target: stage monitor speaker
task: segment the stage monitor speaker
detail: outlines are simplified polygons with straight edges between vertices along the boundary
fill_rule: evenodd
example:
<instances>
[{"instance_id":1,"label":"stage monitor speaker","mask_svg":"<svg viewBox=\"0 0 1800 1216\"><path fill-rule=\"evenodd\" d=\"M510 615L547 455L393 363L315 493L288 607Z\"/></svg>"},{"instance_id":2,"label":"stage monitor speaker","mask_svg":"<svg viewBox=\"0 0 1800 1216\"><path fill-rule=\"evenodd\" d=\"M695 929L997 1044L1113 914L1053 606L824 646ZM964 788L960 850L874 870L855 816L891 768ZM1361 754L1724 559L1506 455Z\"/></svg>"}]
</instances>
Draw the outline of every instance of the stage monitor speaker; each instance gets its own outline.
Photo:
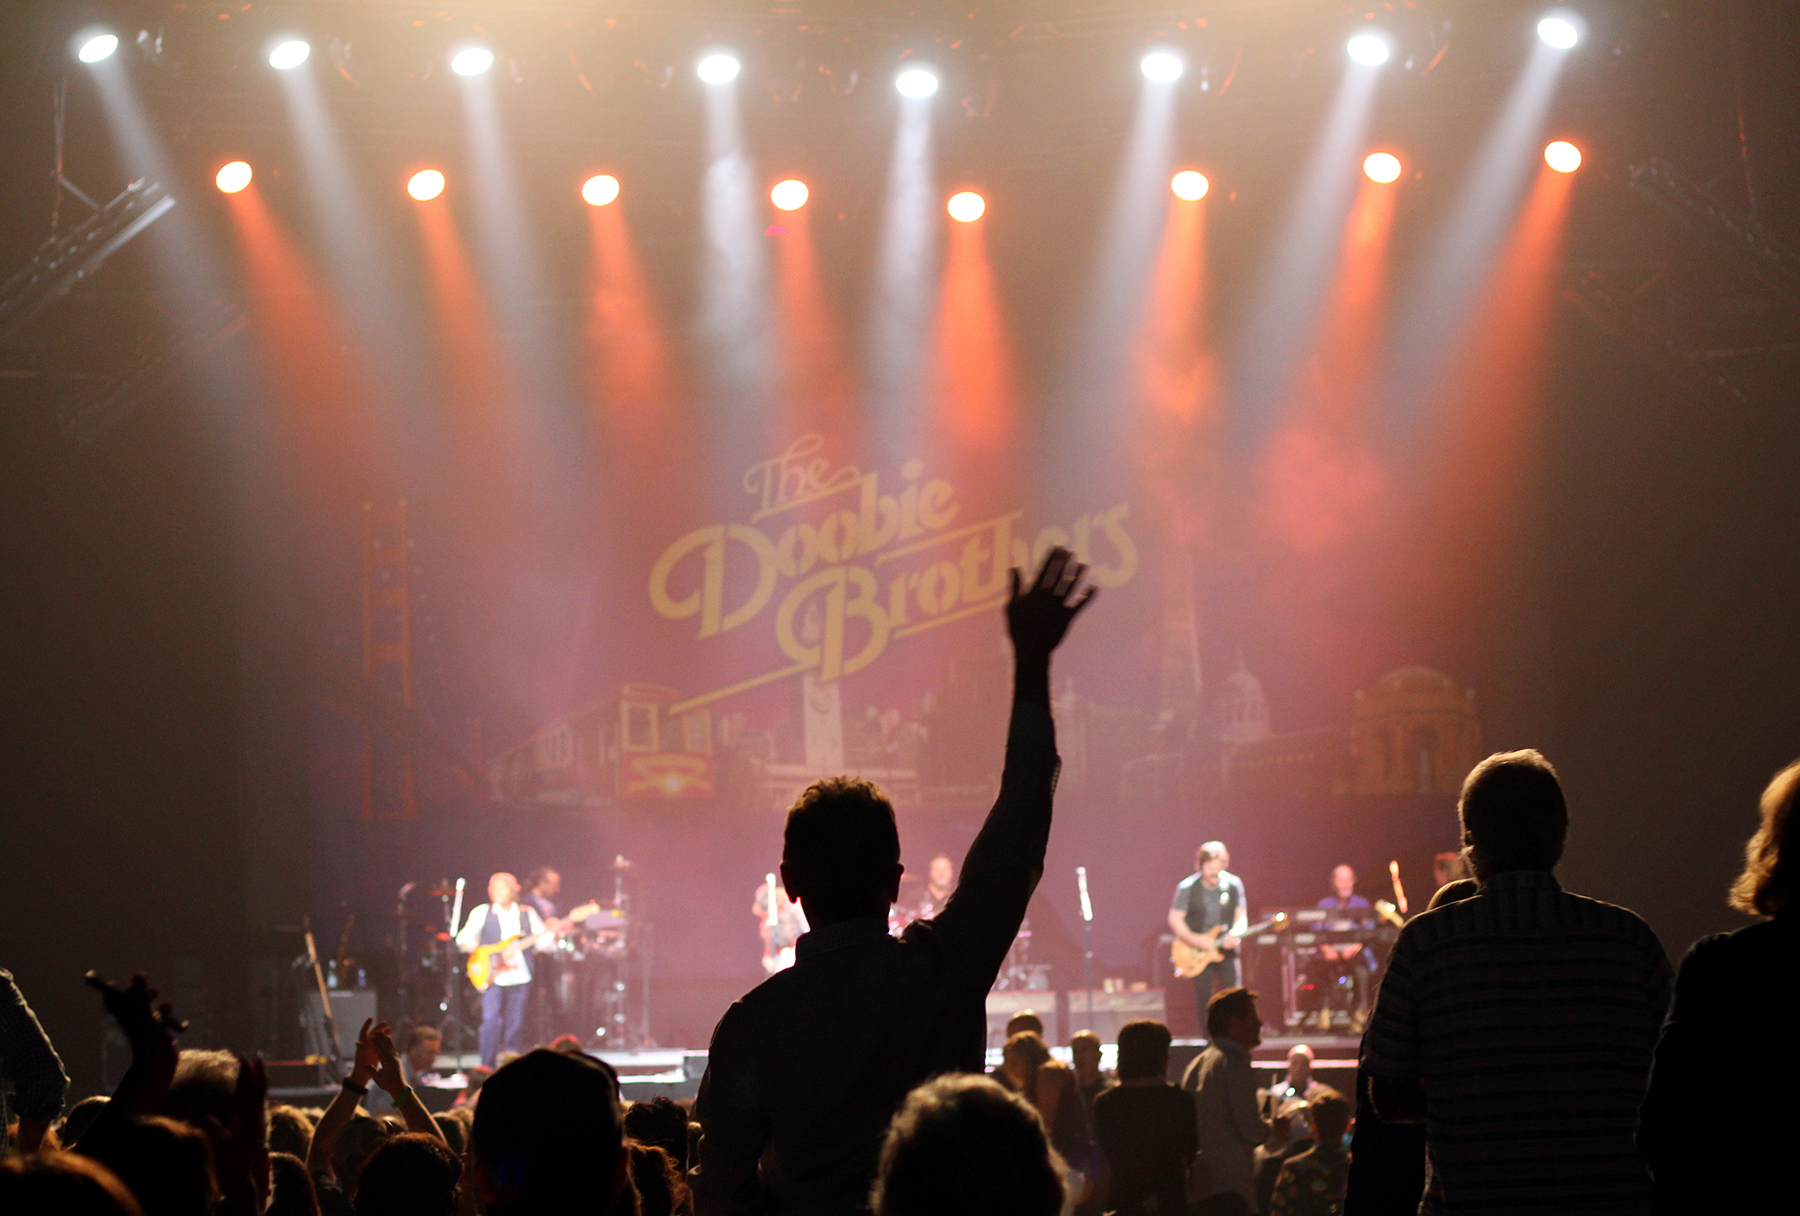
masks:
<instances>
[{"instance_id":1,"label":"stage monitor speaker","mask_svg":"<svg viewBox=\"0 0 1800 1216\"><path fill-rule=\"evenodd\" d=\"M1106 1043L1116 1043L1119 1028L1129 1022L1139 1020L1167 1021L1165 995L1161 988L1136 991L1110 992L1096 990L1091 993L1079 991L1063 993L1064 1020L1070 1036L1083 1030L1092 1030Z\"/></svg>"},{"instance_id":2,"label":"stage monitor speaker","mask_svg":"<svg viewBox=\"0 0 1800 1216\"><path fill-rule=\"evenodd\" d=\"M352 1057L358 1033L365 1020L378 1018L376 989L372 988L330 989L332 1021L337 1033L336 1059L348 1060ZM328 1054L322 1050L325 1041L320 997L316 988L307 988L301 1016L309 1053Z\"/></svg>"},{"instance_id":3,"label":"stage monitor speaker","mask_svg":"<svg viewBox=\"0 0 1800 1216\"><path fill-rule=\"evenodd\" d=\"M989 993L986 999L987 1047L992 1050L1003 1047L1006 1039L1005 1028L1008 1021L1019 1012L1029 1011L1036 1013L1044 1023L1046 1040L1052 1046L1060 1044L1056 993L1042 990L1009 990Z\"/></svg>"}]
</instances>

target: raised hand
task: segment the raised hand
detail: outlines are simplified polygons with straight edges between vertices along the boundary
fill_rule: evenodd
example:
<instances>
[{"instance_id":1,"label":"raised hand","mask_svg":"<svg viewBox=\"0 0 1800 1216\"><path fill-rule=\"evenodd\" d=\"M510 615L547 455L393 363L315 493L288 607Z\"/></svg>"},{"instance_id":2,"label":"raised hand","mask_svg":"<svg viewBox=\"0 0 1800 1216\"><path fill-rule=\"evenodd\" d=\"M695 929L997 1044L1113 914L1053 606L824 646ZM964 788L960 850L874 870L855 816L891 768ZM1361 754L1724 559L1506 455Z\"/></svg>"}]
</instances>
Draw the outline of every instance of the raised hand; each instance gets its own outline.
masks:
<instances>
[{"instance_id":1,"label":"raised hand","mask_svg":"<svg viewBox=\"0 0 1800 1216\"><path fill-rule=\"evenodd\" d=\"M399 1054L394 1042L389 1024L384 1021L377 1024L369 1036L376 1062L373 1076L374 1082L391 1095L398 1096L407 1086Z\"/></svg>"},{"instance_id":2,"label":"raised hand","mask_svg":"<svg viewBox=\"0 0 1800 1216\"><path fill-rule=\"evenodd\" d=\"M1028 588L1022 587L1021 572L1017 568L1011 569L1011 595L1006 608L1008 627L1016 652L1022 655L1047 655L1059 645L1073 620L1097 594L1097 588L1089 585L1076 594L1087 567L1074 559L1070 551L1057 546L1047 554L1037 575Z\"/></svg>"},{"instance_id":3,"label":"raised hand","mask_svg":"<svg viewBox=\"0 0 1800 1216\"><path fill-rule=\"evenodd\" d=\"M374 1043L371 1038L371 1032L375 1025L375 1019L369 1017L363 1024L355 1044L350 1080L359 1085L366 1087L370 1081L378 1075L379 1059Z\"/></svg>"}]
</instances>

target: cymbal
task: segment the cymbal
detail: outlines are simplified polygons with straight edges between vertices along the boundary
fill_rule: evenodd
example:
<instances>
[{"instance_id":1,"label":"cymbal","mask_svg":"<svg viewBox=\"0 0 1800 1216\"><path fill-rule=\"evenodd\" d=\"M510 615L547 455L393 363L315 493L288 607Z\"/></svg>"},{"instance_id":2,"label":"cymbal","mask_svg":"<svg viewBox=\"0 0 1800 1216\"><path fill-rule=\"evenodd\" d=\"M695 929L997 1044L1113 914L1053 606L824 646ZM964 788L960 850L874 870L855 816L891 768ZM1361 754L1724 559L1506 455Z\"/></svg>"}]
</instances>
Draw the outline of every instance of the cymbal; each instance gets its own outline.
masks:
<instances>
[{"instance_id":1,"label":"cymbal","mask_svg":"<svg viewBox=\"0 0 1800 1216\"><path fill-rule=\"evenodd\" d=\"M622 855L616 855L614 860L611 864L610 868L614 870L625 870L633 867L633 863Z\"/></svg>"},{"instance_id":2,"label":"cymbal","mask_svg":"<svg viewBox=\"0 0 1800 1216\"><path fill-rule=\"evenodd\" d=\"M455 895L456 889L452 886L442 886L440 887L431 887L423 889L422 894L434 897L451 897Z\"/></svg>"}]
</instances>

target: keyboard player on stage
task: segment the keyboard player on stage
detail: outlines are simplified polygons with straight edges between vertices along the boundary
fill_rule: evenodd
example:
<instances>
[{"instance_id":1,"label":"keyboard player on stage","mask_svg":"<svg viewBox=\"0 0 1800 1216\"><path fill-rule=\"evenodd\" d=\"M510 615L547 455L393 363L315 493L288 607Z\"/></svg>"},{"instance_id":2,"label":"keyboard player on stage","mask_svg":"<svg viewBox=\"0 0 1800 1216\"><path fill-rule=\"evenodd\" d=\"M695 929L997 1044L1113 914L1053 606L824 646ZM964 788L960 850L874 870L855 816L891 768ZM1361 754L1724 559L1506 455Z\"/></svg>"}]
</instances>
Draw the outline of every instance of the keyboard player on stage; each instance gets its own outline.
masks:
<instances>
[{"instance_id":1,"label":"keyboard player on stage","mask_svg":"<svg viewBox=\"0 0 1800 1216\"><path fill-rule=\"evenodd\" d=\"M1321 943L1318 948L1323 967L1332 980L1319 985L1328 992L1340 986L1335 982L1340 976L1348 990L1349 1011L1356 1020L1366 1016L1371 980L1378 963L1373 951L1363 943L1354 940L1335 943ZM1325 922L1325 928L1339 930L1374 929L1375 914L1369 899L1355 892L1356 874L1351 866L1339 863L1331 874L1332 893L1319 901L1316 907L1331 914Z\"/></svg>"}]
</instances>

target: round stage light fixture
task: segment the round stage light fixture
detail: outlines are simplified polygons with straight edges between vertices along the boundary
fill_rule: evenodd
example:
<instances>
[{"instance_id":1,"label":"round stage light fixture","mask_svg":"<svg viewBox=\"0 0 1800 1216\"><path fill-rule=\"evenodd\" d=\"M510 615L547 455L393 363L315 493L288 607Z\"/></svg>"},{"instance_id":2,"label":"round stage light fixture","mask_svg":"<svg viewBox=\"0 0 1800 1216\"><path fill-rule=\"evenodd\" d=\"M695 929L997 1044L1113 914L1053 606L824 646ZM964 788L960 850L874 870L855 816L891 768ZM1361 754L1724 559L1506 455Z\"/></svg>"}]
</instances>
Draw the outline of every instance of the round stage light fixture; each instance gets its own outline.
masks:
<instances>
[{"instance_id":1,"label":"round stage light fixture","mask_svg":"<svg viewBox=\"0 0 1800 1216\"><path fill-rule=\"evenodd\" d=\"M1577 22L1569 17L1557 14L1551 14L1542 18L1536 27L1538 35L1542 41L1554 48L1567 50L1574 47L1580 41L1580 30Z\"/></svg>"},{"instance_id":2,"label":"round stage light fixture","mask_svg":"<svg viewBox=\"0 0 1800 1216\"><path fill-rule=\"evenodd\" d=\"M1179 79L1183 74L1185 66L1180 56L1167 50L1156 50L1145 55L1139 64L1145 78L1158 83L1171 83Z\"/></svg>"},{"instance_id":3,"label":"round stage light fixture","mask_svg":"<svg viewBox=\"0 0 1800 1216\"><path fill-rule=\"evenodd\" d=\"M1548 144L1544 153L1544 159L1549 168L1560 173L1570 173L1579 168L1582 162L1582 155L1578 147L1567 141L1558 140Z\"/></svg>"},{"instance_id":4,"label":"round stage light fixture","mask_svg":"<svg viewBox=\"0 0 1800 1216\"><path fill-rule=\"evenodd\" d=\"M419 201L427 201L437 198L444 190L446 183L445 174L435 169L425 169L412 174L407 183L407 191L412 198Z\"/></svg>"},{"instance_id":5,"label":"round stage light fixture","mask_svg":"<svg viewBox=\"0 0 1800 1216\"><path fill-rule=\"evenodd\" d=\"M939 84L937 76L930 70L914 66L902 72L896 77L895 87L902 95L912 98L927 98L937 91Z\"/></svg>"},{"instance_id":6,"label":"round stage light fixture","mask_svg":"<svg viewBox=\"0 0 1800 1216\"><path fill-rule=\"evenodd\" d=\"M805 205L809 196L808 188L804 183L796 179L786 179L776 184L771 191L771 201L776 208L785 211L794 211Z\"/></svg>"},{"instance_id":7,"label":"round stage light fixture","mask_svg":"<svg viewBox=\"0 0 1800 1216\"><path fill-rule=\"evenodd\" d=\"M1387 37L1373 32L1363 32L1355 35L1349 39L1346 48L1349 55L1355 62L1368 66L1380 66L1387 61L1391 53L1391 47Z\"/></svg>"},{"instance_id":8,"label":"round stage light fixture","mask_svg":"<svg viewBox=\"0 0 1800 1216\"><path fill-rule=\"evenodd\" d=\"M297 67L306 62L310 54L310 46L308 42L298 39L289 39L281 42L272 48L269 55L269 62L271 67L278 70L289 70Z\"/></svg>"},{"instance_id":9,"label":"round stage light fixture","mask_svg":"<svg viewBox=\"0 0 1800 1216\"><path fill-rule=\"evenodd\" d=\"M966 223L979 219L985 213L985 201L981 195L972 191L963 191L955 194L948 200L947 209L952 219Z\"/></svg>"},{"instance_id":10,"label":"round stage light fixture","mask_svg":"<svg viewBox=\"0 0 1800 1216\"><path fill-rule=\"evenodd\" d=\"M697 74L702 81L709 84L722 84L730 82L738 76L740 69L740 63L734 56L724 53L713 53L702 58L697 65Z\"/></svg>"},{"instance_id":11,"label":"round stage light fixture","mask_svg":"<svg viewBox=\"0 0 1800 1216\"><path fill-rule=\"evenodd\" d=\"M620 191L620 184L616 178L607 174L597 174L587 179L582 185L581 192L584 201L593 206L604 206L616 200Z\"/></svg>"},{"instance_id":12,"label":"round stage light fixture","mask_svg":"<svg viewBox=\"0 0 1800 1216\"><path fill-rule=\"evenodd\" d=\"M81 63L92 64L107 59L115 53L119 44L119 39L113 32L97 29L85 31L74 39L76 56Z\"/></svg>"},{"instance_id":13,"label":"round stage light fixture","mask_svg":"<svg viewBox=\"0 0 1800 1216\"><path fill-rule=\"evenodd\" d=\"M1201 173L1191 170L1185 170L1175 174L1171 182L1171 188L1176 197L1188 201L1197 201L1204 198L1209 188L1208 179Z\"/></svg>"},{"instance_id":14,"label":"round stage light fixture","mask_svg":"<svg viewBox=\"0 0 1800 1216\"><path fill-rule=\"evenodd\" d=\"M240 192L250 184L253 176L253 169L246 161L234 160L221 167L216 174L215 181L218 188L224 193L233 194Z\"/></svg>"},{"instance_id":15,"label":"round stage light fixture","mask_svg":"<svg viewBox=\"0 0 1800 1216\"><path fill-rule=\"evenodd\" d=\"M1384 184L1391 183L1398 179L1402 171L1401 161L1389 152L1374 152L1365 159L1363 166L1365 173L1370 180Z\"/></svg>"},{"instance_id":16,"label":"round stage light fixture","mask_svg":"<svg viewBox=\"0 0 1800 1216\"><path fill-rule=\"evenodd\" d=\"M493 52L485 46L469 46L456 51L451 58L450 65L455 74L467 77L479 76L491 69L495 58Z\"/></svg>"}]
</instances>

